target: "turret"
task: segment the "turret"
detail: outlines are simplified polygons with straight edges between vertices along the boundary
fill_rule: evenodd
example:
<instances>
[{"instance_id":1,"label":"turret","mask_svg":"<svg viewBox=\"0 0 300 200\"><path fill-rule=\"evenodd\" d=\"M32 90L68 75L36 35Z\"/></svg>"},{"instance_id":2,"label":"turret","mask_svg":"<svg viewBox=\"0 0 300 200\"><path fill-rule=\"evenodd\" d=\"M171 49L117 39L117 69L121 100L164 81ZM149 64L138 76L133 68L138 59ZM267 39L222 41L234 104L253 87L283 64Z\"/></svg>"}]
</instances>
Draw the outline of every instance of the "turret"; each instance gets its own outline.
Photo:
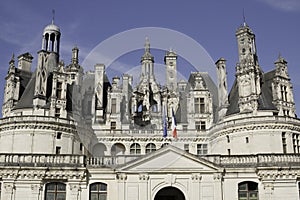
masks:
<instances>
[{"instance_id":1,"label":"turret","mask_svg":"<svg viewBox=\"0 0 300 200\"><path fill-rule=\"evenodd\" d=\"M148 38L146 38L145 47L145 52L143 56L141 58L142 71L142 75L141 78L146 77L147 79L151 78L154 79L154 58L150 52L150 43Z\"/></svg>"},{"instance_id":2,"label":"turret","mask_svg":"<svg viewBox=\"0 0 300 200\"><path fill-rule=\"evenodd\" d=\"M54 19L51 24L45 27L43 34L42 45L42 49L38 53L38 62L36 72L36 76L34 96L33 104L35 108L44 106L46 103L47 93L51 93L51 91L46 91L52 89L48 87L48 78L51 72L58 66L59 58L59 52L60 38L61 34L60 32L60 28L54 24Z\"/></svg>"},{"instance_id":3,"label":"turret","mask_svg":"<svg viewBox=\"0 0 300 200\"><path fill-rule=\"evenodd\" d=\"M220 58L216 63L218 79L218 92L219 110L219 114L218 112L219 120L220 120L225 116L229 102L228 101L228 96L227 81L226 62L227 61L223 58Z\"/></svg>"},{"instance_id":4,"label":"turret","mask_svg":"<svg viewBox=\"0 0 300 200\"><path fill-rule=\"evenodd\" d=\"M279 55L278 59L275 62L275 68L276 66L274 78L272 85L273 95L273 102L279 111L278 115L284 116L288 116L295 117L295 104L293 96L293 87L290 81L290 76L289 78L288 72L287 61Z\"/></svg>"},{"instance_id":5,"label":"turret","mask_svg":"<svg viewBox=\"0 0 300 200\"><path fill-rule=\"evenodd\" d=\"M240 112L255 112L258 108L258 99L261 92L261 79L262 73L260 68L258 64L257 53L256 55L255 35L246 23L245 23L237 30L236 35L238 44L238 48L239 62L236 67L236 75L238 87L239 97L238 103Z\"/></svg>"},{"instance_id":6,"label":"turret","mask_svg":"<svg viewBox=\"0 0 300 200\"><path fill-rule=\"evenodd\" d=\"M167 86L169 90L173 92L177 90L177 73L176 69L177 63L177 55L174 51L170 50L168 52L167 50L165 57L164 56L164 60L166 67L166 74Z\"/></svg>"},{"instance_id":7,"label":"turret","mask_svg":"<svg viewBox=\"0 0 300 200\"><path fill-rule=\"evenodd\" d=\"M16 81L16 77L15 70L16 72L15 63L14 53L9 63L9 66L8 73L5 79L6 79L6 84L4 90L4 96L2 108L2 116L5 117L9 116L12 108L13 108L15 100L15 96Z\"/></svg>"}]
</instances>

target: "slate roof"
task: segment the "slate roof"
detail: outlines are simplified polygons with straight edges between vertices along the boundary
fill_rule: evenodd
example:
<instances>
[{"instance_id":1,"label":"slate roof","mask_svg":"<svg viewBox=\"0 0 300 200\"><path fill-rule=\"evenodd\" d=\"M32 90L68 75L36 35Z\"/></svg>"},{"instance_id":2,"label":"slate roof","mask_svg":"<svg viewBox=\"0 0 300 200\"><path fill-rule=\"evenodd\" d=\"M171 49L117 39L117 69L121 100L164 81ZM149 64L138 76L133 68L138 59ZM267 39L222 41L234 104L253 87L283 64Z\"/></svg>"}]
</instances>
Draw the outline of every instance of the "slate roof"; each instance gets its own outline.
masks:
<instances>
[{"instance_id":1,"label":"slate roof","mask_svg":"<svg viewBox=\"0 0 300 200\"><path fill-rule=\"evenodd\" d=\"M270 110L277 111L277 109L272 102L273 101L272 88L272 82L275 75L275 69L271 71L266 73L262 75L261 95L259 96L258 103L258 110ZM229 104L226 115L231 115L239 112L238 101L238 87L236 79L229 94Z\"/></svg>"}]
</instances>

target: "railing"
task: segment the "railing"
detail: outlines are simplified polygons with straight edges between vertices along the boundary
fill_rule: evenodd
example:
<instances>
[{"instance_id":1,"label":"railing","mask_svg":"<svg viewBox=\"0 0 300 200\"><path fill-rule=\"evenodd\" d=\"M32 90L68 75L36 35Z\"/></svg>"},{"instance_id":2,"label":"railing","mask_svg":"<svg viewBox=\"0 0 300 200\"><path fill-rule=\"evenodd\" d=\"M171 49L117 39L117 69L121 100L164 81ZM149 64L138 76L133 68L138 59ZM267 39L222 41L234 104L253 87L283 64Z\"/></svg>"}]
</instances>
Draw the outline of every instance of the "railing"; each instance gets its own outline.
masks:
<instances>
[{"instance_id":1,"label":"railing","mask_svg":"<svg viewBox=\"0 0 300 200\"><path fill-rule=\"evenodd\" d=\"M109 156L97 157L93 157L87 158L87 166L93 167L106 166L115 166L125 164L142 156L140 155L119 155L117 156Z\"/></svg>"},{"instance_id":2,"label":"railing","mask_svg":"<svg viewBox=\"0 0 300 200\"><path fill-rule=\"evenodd\" d=\"M222 167L230 168L232 167L236 168L241 167L268 167L273 166L284 167L299 166L300 168L300 154L259 154L255 155L234 155L230 156L218 155L213 155L201 156L201 157Z\"/></svg>"},{"instance_id":3,"label":"railing","mask_svg":"<svg viewBox=\"0 0 300 200\"><path fill-rule=\"evenodd\" d=\"M86 159L84 155L66 155L44 154L0 154L0 166L65 166L80 167L84 167L86 164Z\"/></svg>"},{"instance_id":4,"label":"railing","mask_svg":"<svg viewBox=\"0 0 300 200\"><path fill-rule=\"evenodd\" d=\"M0 166L18 166L45 167L58 166L67 167L65 166L74 167L112 167L122 165L127 163L146 155L118 155L114 156L92 157L87 157L83 155L66 155L44 154L10 154L6 153L4 154L0 154ZM300 167L300 154L259 154L257 155L232 155L228 156L224 155L211 155L199 156L200 159L204 159L209 161L213 163L217 166L227 168L268 167Z\"/></svg>"}]
</instances>

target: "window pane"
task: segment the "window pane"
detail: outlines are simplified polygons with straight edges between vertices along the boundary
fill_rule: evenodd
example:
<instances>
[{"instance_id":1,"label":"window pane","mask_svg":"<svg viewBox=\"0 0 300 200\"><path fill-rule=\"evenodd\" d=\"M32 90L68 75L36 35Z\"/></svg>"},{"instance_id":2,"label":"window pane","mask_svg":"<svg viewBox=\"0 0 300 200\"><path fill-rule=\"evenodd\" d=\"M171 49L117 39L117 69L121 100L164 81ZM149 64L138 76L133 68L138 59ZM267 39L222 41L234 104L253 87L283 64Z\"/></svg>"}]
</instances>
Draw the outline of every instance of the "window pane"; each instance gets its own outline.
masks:
<instances>
[{"instance_id":1,"label":"window pane","mask_svg":"<svg viewBox=\"0 0 300 200\"><path fill-rule=\"evenodd\" d=\"M54 191L55 189L55 184L51 183L49 183L48 185L47 183L46 190L50 191Z\"/></svg>"},{"instance_id":2,"label":"window pane","mask_svg":"<svg viewBox=\"0 0 300 200\"><path fill-rule=\"evenodd\" d=\"M65 191L66 189L66 188L65 184L58 183L57 186L57 190L60 191Z\"/></svg>"},{"instance_id":3,"label":"window pane","mask_svg":"<svg viewBox=\"0 0 300 200\"><path fill-rule=\"evenodd\" d=\"M46 196L46 200L54 200L54 194L52 193L47 193Z\"/></svg>"},{"instance_id":4,"label":"window pane","mask_svg":"<svg viewBox=\"0 0 300 200\"><path fill-rule=\"evenodd\" d=\"M90 195L90 199L93 200L98 200L98 194L91 193L93 194Z\"/></svg>"},{"instance_id":5,"label":"window pane","mask_svg":"<svg viewBox=\"0 0 300 200\"><path fill-rule=\"evenodd\" d=\"M100 184L100 191L106 191L107 189L107 188L106 184Z\"/></svg>"},{"instance_id":6,"label":"window pane","mask_svg":"<svg viewBox=\"0 0 300 200\"><path fill-rule=\"evenodd\" d=\"M100 194L100 200L106 200L107 199L107 195L105 194Z\"/></svg>"},{"instance_id":7,"label":"window pane","mask_svg":"<svg viewBox=\"0 0 300 200\"><path fill-rule=\"evenodd\" d=\"M66 194L64 193L58 193L57 196L56 200L66 200Z\"/></svg>"},{"instance_id":8,"label":"window pane","mask_svg":"<svg viewBox=\"0 0 300 200\"><path fill-rule=\"evenodd\" d=\"M244 184L240 184L239 186L239 190L247 190L247 184L246 183Z\"/></svg>"}]
</instances>

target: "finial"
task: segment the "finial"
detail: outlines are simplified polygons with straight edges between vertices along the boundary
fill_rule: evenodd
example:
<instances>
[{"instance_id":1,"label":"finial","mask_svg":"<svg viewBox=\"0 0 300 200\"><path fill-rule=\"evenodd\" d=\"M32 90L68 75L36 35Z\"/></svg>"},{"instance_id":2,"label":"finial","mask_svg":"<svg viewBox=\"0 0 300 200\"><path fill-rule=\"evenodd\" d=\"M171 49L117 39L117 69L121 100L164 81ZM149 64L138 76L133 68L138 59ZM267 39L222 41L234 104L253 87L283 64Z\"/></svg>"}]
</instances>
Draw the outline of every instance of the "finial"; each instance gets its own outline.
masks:
<instances>
[{"instance_id":1,"label":"finial","mask_svg":"<svg viewBox=\"0 0 300 200\"><path fill-rule=\"evenodd\" d=\"M54 24L55 14L55 9L52 9L52 24Z\"/></svg>"},{"instance_id":2,"label":"finial","mask_svg":"<svg viewBox=\"0 0 300 200\"><path fill-rule=\"evenodd\" d=\"M146 37L145 42L145 51L148 52L150 51L150 42L148 37Z\"/></svg>"},{"instance_id":3,"label":"finial","mask_svg":"<svg viewBox=\"0 0 300 200\"><path fill-rule=\"evenodd\" d=\"M14 56L15 57L13 52L12 54L11 61L14 61L15 60Z\"/></svg>"},{"instance_id":4,"label":"finial","mask_svg":"<svg viewBox=\"0 0 300 200\"><path fill-rule=\"evenodd\" d=\"M244 27L248 24L246 24L245 12L243 7L243 25Z\"/></svg>"},{"instance_id":5,"label":"finial","mask_svg":"<svg viewBox=\"0 0 300 200\"><path fill-rule=\"evenodd\" d=\"M9 60L10 67L13 67L15 62L15 57L13 52L10 62Z\"/></svg>"}]
</instances>

